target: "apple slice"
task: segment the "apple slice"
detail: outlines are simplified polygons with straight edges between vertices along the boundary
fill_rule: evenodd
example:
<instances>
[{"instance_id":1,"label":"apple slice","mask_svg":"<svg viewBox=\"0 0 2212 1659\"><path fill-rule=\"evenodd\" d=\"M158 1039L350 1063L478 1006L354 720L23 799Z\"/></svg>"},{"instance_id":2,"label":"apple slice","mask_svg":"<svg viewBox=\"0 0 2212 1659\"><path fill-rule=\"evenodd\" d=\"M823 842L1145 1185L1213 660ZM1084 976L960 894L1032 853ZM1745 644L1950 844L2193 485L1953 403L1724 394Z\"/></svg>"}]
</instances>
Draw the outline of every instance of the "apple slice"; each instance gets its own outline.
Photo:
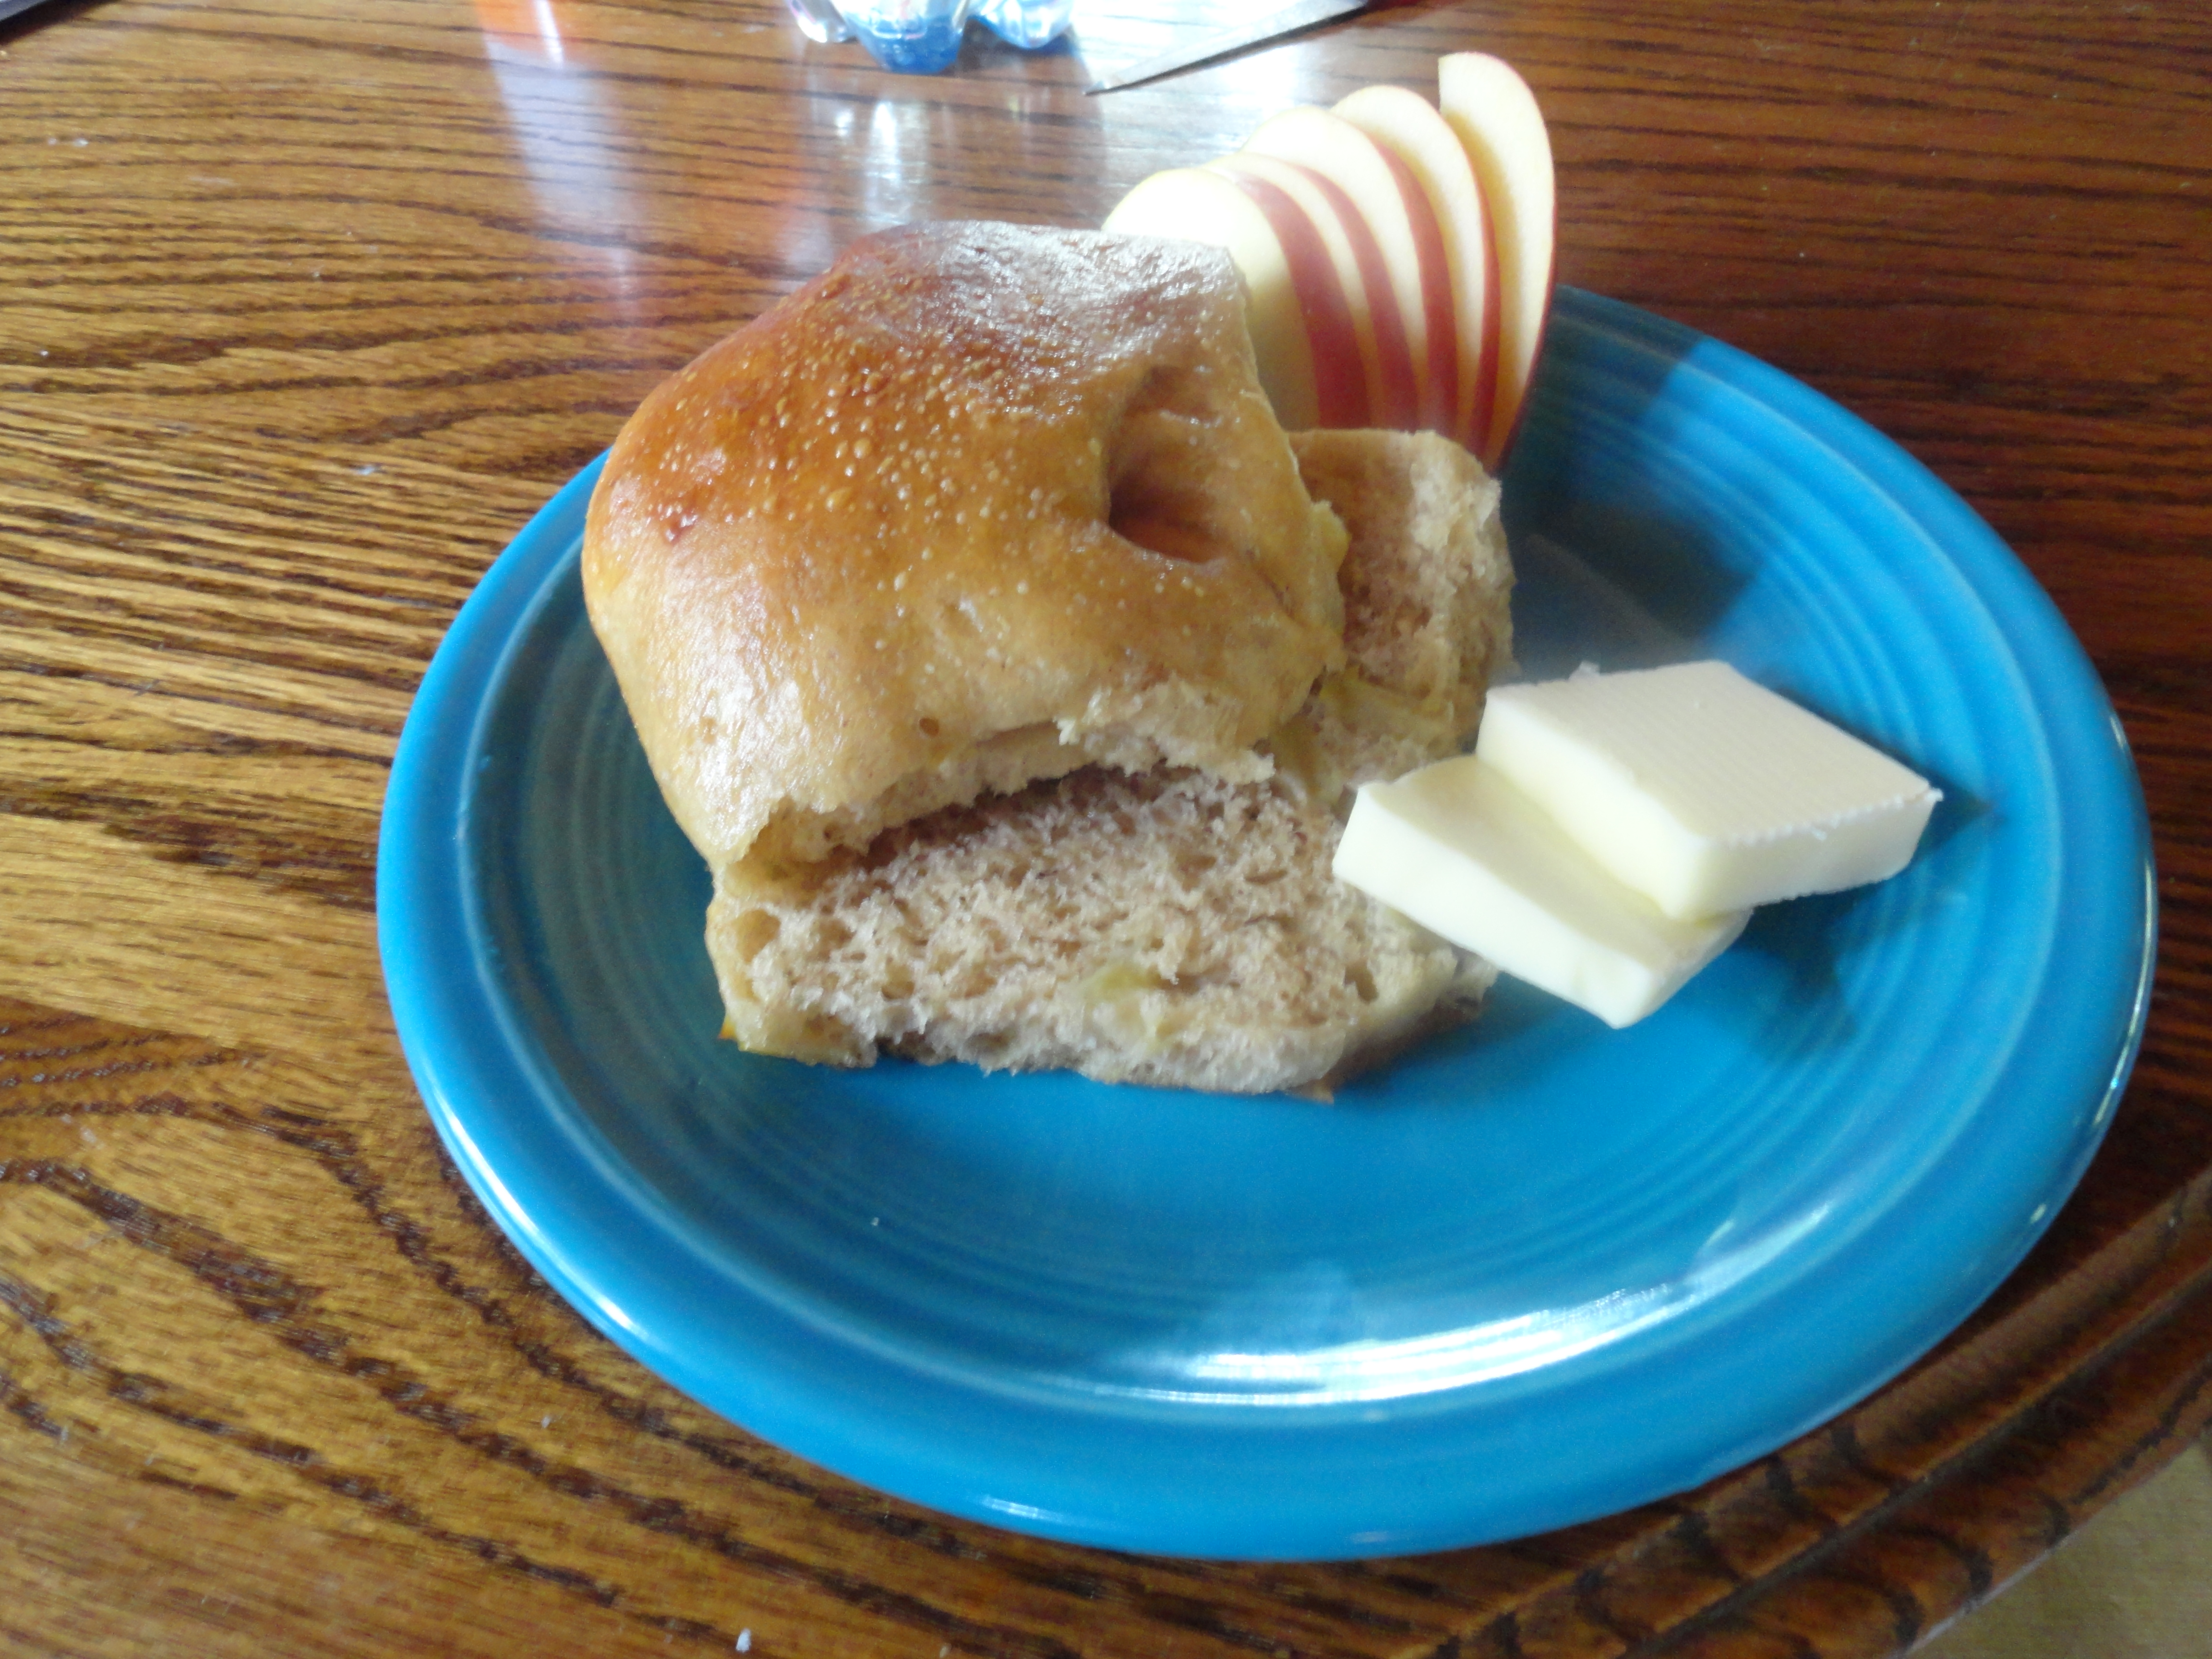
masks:
<instances>
[{"instance_id":1,"label":"apple slice","mask_svg":"<svg viewBox=\"0 0 2212 1659\"><path fill-rule=\"evenodd\" d=\"M1496 471L1517 428L1549 310L1554 276L1557 194L1548 132L1532 91L1508 64L1488 54L1459 52L1439 60L1441 111L1467 150L1491 213L1503 290L1498 390L1483 459Z\"/></svg>"},{"instance_id":2,"label":"apple slice","mask_svg":"<svg viewBox=\"0 0 2212 1659\"><path fill-rule=\"evenodd\" d=\"M1418 386L1403 321L1382 253L1362 210L1338 185L1312 168L1271 156L1241 151L1208 163L1207 167L1248 185L1255 180L1281 192L1303 215L1334 267L1348 306L1350 325L1364 392L1358 410L1345 410L1342 421L1323 416L1323 425L1411 427L1418 416ZM1334 349L1327 319L1308 313L1309 339L1316 354L1316 376L1324 374L1321 360Z\"/></svg>"},{"instance_id":3,"label":"apple slice","mask_svg":"<svg viewBox=\"0 0 2212 1659\"><path fill-rule=\"evenodd\" d=\"M1484 453L1497 376L1500 320L1495 257L1480 188L1464 146L1436 108L1422 97L1401 88L1374 85L1354 93L1335 105L1333 112L1397 156L1428 196L1435 219L1442 230L1455 306L1458 406L1447 434L1479 454Z\"/></svg>"},{"instance_id":4,"label":"apple slice","mask_svg":"<svg viewBox=\"0 0 2212 1659\"><path fill-rule=\"evenodd\" d=\"M1246 171L1212 173L1257 206L1279 241L1308 344L1314 384L1314 426L1327 428L1359 427L1367 424L1368 393L1352 304L1339 266L1322 241L1320 232L1296 200L1277 184ZM1298 429L1292 422L1284 419L1285 429Z\"/></svg>"},{"instance_id":5,"label":"apple slice","mask_svg":"<svg viewBox=\"0 0 2212 1659\"><path fill-rule=\"evenodd\" d=\"M1279 422L1289 430L1308 429L1320 423L1315 354L1309 343L1305 289L1320 289L1336 281L1325 255L1308 249L1305 263L1322 266L1326 284L1308 268L1301 283L1273 221L1261 203L1237 183L1202 168L1176 168L1155 173L1135 186L1103 222L1109 232L1200 241L1227 250L1247 289L1246 319L1261 383ZM1349 344L1348 308L1339 289L1335 305L1346 314L1346 354L1356 369L1356 347ZM1341 387L1332 386L1332 403L1341 400ZM1316 294L1316 306L1326 306L1326 297Z\"/></svg>"},{"instance_id":6,"label":"apple slice","mask_svg":"<svg viewBox=\"0 0 2212 1659\"><path fill-rule=\"evenodd\" d=\"M1335 185L1363 216L1384 265L1413 374L1416 403L1412 418L1387 423L1452 434L1458 430L1460 361L1449 264L1443 231L1429 195L1407 166L1392 150L1330 111L1299 106L1269 118L1247 141L1243 152L1267 155L1306 167Z\"/></svg>"}]
</instances>

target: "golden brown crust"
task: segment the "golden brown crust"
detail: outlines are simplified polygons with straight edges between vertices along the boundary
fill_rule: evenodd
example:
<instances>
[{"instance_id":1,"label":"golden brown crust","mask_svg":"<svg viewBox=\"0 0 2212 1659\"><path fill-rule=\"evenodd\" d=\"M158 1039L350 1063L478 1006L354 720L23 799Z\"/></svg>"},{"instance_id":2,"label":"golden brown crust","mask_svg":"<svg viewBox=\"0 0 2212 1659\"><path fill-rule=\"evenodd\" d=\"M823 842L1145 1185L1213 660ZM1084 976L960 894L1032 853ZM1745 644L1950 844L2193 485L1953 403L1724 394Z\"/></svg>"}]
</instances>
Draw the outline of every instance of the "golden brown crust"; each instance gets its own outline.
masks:
<instances>
[{"instance_id":1,"label":"golden brown crust","mask_svg":"<svg viewBox=\"0 0 2212 1659\"><path fill-rule=\"evenodd\" d=\"M702 356L649 397L619 436L590 507L583 560L586 600L671 808L713 866L744 856L808 859L925 811L1101 761L1135 770L1165 760L1243 779L1266 770L1253 748L1340 658L1340 528L1307 495L1259 386L1243 326L1241 288L1224 256L1194 244L974 224L913 227L858 242L823 276Z\"/></svg>"},{"instance_id":2,"label":"golden brown crust","mask_svg":"<svg viewBox=\"0 0 2212 1659\"><path fill-rule=\"evenodd\" d=\"M749 1049L821 1062L866 1066L881 1051L997 1067L1073 1067L1099 1079L1231 1091L1261 1091L1343 1075L1358 1057L1439 1021L1470 1018L1492 973L1330 876L1351 785L1401 773L1457 751L1474 732L1487 673L1509 653L1510 568L1497 515L1498 489L1467 452L1435 435L1367 431L1292 436L1308 489L1331 502L1350 534L1341 578L1347 660L1269 740L1277 775L1245 783L1163 767L1136 776L1097 767L900 824L855 852L770 873L751 860L718 871L706 936L733 1037Z\"/></svg>"}]
</instances>

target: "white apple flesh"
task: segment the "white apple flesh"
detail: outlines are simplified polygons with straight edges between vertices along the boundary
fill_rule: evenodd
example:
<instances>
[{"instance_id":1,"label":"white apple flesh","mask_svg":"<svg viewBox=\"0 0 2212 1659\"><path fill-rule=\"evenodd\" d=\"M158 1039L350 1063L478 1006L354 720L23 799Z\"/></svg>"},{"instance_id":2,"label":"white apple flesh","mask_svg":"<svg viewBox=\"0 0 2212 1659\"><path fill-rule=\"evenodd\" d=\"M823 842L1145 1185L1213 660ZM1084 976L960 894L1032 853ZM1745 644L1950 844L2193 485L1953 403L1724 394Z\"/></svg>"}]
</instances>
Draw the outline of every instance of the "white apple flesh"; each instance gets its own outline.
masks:
<instances>
[{"instance_id":1,"label":"white apple flesh","mask_svg":"<svg viewBox=\"0 0 2212 1659\"><path fill-rule=\"evenodd\" d=\"M1372 86L1355 92L1334 106L1332 112L1396 155L1422 188L1443 234L1455 309L1458 407L1446 433L1480 455L1485 453L1498 375L1500 324L1496 258L1482 192L1464 146L1436 108L1418 94L1398 87Z\"/></svg>"},{"instance_id":2,"label":"white apple flesh","mask_svg":"<svg viewBox=\"0 0 2212 1659\"><path fill-rule=\"evenodd\" d=\"M1316 106L1297 106L1268 118L1249 139L1241 153L1267 155L1306 167L1334 183L1364 216L1382 261L1395 303L1413 374L1416 403L1412 419L1388 423L1453 434L1458 431L1460 354L1449 255L1432 201L1408 166L1390 149L1340 117Z\"/></svg>"},{"instance_id":3,"label":"white apple flesh","mask_svg":"<svg viewBox=\"0 0 2212 1659\"><path fill-rule=\"evenodd\" d=\"M1338 185L1312 168L1271 156L1241 151L1206 165L1249 188L1252 180L1271 187L1302 214L1333 269L1349 309L1350 349L1357 362L1364 396L1343 424L1405 428L1413 425L1418 414L1418 386L1406 331L1382 253L1360 208ZM1325 362L1340 357L1346 344L1331 317L1308 315L1310 342L1315 354L1317 380L1326 376Z\"/></svg>"},{"instance_id":4,"label":"white apple flesh","mask_svg":"<svg viewBox=\"0 0 2212 1659\"><path fill-rule=\"evenodd\" d=\"M1137 185L1107 218L1103 228L1109 232L1199 241L1226 249L1247 289L1247 323L1261 380L1279 422L1288 430L1309 429L1321 423L1314 353L1309 343L1305 295L1293 279L1292 262L1273 220L1262 205L1237 183L1202 168L1176 168L1155 173Z\"/></svg>"},{"instance_id":5,"label":"white apple flesh","mask_svg":"<svg viewBox=\"0 0 2212 1659\"><path fill-rule=\"evenodd\" d=\"M1438 64L1441 112L1468 153L1491 212L1503 292L1498 376L1482 459L1497 471L1517 428L1548 314L1554 278L1556 188L1548 133L1534 95L1522 77L1504 61L1486 54L1462 53L1444 57Z\"/></svg>"}]
</instances>

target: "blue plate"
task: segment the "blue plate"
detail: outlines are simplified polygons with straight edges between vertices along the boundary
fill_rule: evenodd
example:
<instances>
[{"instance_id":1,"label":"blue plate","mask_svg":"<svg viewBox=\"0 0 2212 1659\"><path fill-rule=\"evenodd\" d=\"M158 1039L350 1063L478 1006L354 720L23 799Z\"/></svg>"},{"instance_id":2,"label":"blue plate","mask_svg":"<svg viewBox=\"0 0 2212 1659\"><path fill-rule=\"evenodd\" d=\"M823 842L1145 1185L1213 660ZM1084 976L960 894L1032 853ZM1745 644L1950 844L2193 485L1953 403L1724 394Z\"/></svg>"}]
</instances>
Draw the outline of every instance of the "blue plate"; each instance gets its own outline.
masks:
<instances>
[{"instance_id":1,"label":"blue plate","mask_svg":"<svg viewBox=\"0 0 2212 1659\"><path fill-rule=\"evenodd\" d=\"M1776 907L1660 1014L1626 1033L1510 984L1482 1019L1318 1103L1196 1096L890 1062L853 1073L745 1055L715 1036L721 1015L701 937L707 875L665 812L580 603L577 550L593 467L562 490L499 560L460 614L424 679L394 763L380 850L380 934L397 1024L434 1122L484 1203L538 1268L609 1337L714 1410L828 1468L939 1510L1088 1544L1217 1557L1321 1558L1438 1549L1556 1527L1686 1488L1776 1447L1875 1389L1952 1328L2019 1261L2081 1175L2109 1119L2140 1040L2153 954L2152 873L2143 805L2122 735L2091 667L2044 593L1966 506L1889 441L1800 384L1729 349L1618 303L1563 290L1509 486L1522 659L1534 673L1718 655L1931 775L1946 795L1914 865L1878 888Z\"/></svg>"}]
</instances>

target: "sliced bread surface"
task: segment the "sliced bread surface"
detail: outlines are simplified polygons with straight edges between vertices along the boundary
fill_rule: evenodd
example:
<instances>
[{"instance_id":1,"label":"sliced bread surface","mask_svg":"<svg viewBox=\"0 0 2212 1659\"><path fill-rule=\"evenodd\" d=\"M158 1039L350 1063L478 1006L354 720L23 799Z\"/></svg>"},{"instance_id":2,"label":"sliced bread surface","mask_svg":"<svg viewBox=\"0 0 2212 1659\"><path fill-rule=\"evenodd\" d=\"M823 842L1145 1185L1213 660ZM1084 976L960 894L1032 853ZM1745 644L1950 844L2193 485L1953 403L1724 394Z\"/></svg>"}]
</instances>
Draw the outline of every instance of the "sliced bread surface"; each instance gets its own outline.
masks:
<instances>
[{"instance_id":1,"label":"sliced bread surface","mask_svg":"<svg viewBox=\"0 0 2212 1659\"><path fill-rule=\"evenodd\" d=\"M1419 1029L1471 1015L1494 972L1332 878L1328 870L1351 787L1458 752L1479 725L1483 690L1509 657L1510 570L1497 517L1498 489L1465 451L1433 436L1342 432L1293 435L1307 489L1334 507L1351 536L1343 570L1347 661L1267 744L1273 775L1248 783L1182 769L1133 775L1097 767L898 825L867 847L763 879L756 868L719 871L707 935L735 1036L750 1048L860 1066L884 1050L993 1068L1072 1068L1099 1079L1244 1092L1303 1086L1345 1072Z\"/></svg>"}]
</instances>

